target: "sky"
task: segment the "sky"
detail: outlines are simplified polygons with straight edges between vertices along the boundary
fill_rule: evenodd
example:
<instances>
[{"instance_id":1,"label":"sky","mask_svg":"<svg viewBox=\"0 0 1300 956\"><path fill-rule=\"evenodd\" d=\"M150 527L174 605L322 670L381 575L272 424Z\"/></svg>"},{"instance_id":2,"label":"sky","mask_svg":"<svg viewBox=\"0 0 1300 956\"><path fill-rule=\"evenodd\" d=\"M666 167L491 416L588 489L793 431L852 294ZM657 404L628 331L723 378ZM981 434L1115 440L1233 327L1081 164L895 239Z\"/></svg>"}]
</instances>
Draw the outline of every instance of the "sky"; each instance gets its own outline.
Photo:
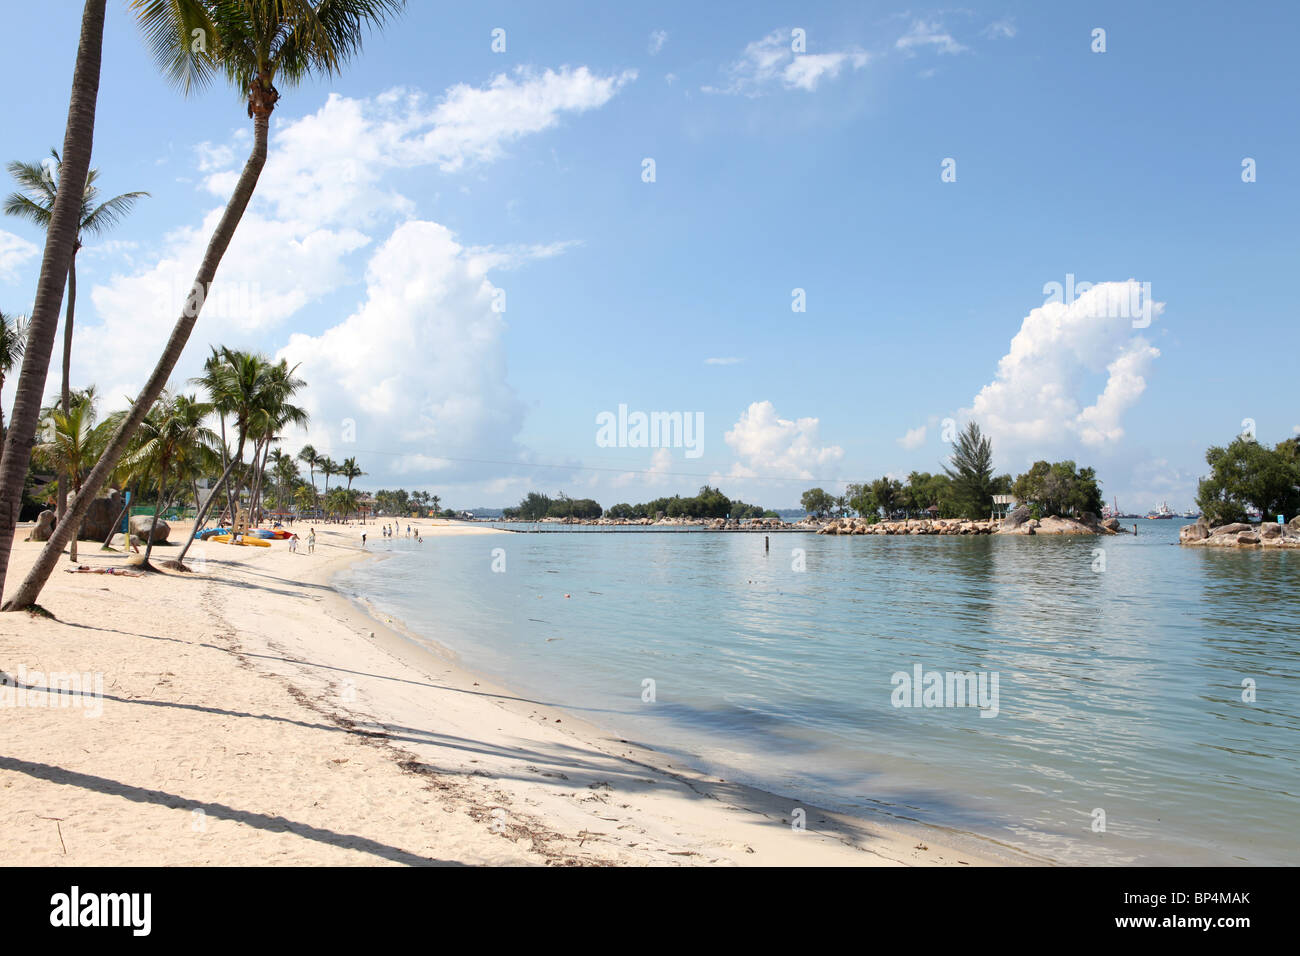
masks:
<instances>
[{"instance_id":1,"label":"sky","mask_svg":"<svg viewBox=\"0 0 1300 956\"><path fill-rule=\"evenodd\" d=\"M1286 276L1296 274L1300 143L1293 48L1299 8L1268 2L1227 18L1205 3L992 3L953 9L859 3L446 4L415 1L337 77L280 89L266 167L172 382L185 390L213 344L253 349L297 363L311 425L282 442L359 460L362 488L427 488L453 508L509 506L530 490L633 503L715 484L732 497L774 508L796 507L802 490L942 468L955 430L973 419L992 437L998 470L1017 474L1039 458L1095 467L1106 497L1127 510L1191 507L1206 448L1250 429L1268 444L1300 433L1296 310ZM109 408L124 405L153 367L252 140L240 95L220 84L186 98L158 76L125 0L110 0L93 157L104 192L149 191L126 223L80 251L73 385L95 384ZM3 159L38 160L62 142L81 5L55 0L8 8L1 48ZM24 222L0 217L0 311L29 312L44 238ZM638 430L638 415L695 427ZM46 393L57 391L58 345Z\"/></svg>"}]
</instances>

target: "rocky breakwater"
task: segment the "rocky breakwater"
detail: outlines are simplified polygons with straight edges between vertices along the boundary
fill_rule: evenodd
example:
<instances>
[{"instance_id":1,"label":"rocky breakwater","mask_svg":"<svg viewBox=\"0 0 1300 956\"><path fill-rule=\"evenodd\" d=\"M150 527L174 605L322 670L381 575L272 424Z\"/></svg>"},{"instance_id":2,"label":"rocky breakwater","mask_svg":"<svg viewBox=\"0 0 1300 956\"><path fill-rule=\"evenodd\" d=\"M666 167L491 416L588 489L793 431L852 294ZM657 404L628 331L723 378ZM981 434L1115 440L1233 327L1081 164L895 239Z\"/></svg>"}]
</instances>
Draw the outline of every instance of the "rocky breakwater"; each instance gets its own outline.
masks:
<instances>
[{"instance_id":1,"label":"rocky breakwater","mask_svg":"<svg viewBox=\"0 0 1300 956\"><path fill-rule=\"evenodd\" d=\"M1080 518L1051 516L1040 519L1031 518L1028 508L1018 508L1005 519L916 519L870 522L862 518L845 518L835 519L822 526L818 534L939 535L1005 534L1012 535L1113 534L1122 533L1117 521L1098 522L1093 515L1085 515Z\"/></svg>"},{"instance_id":2,"label":"rocky breakwater","mask_svg":"<svg viewBox=\"0 0 1300 956\"><path fill-rule=\"evenodd\" d=\"M1180 544L1191 546L1283 548L1300 548L1300 516L1296 516L1288 523L1263 523L1259 525L1235 523L1211 527L1203 517L1194 524L1181 527L1179 539Z\"/></svg>"}]
</instances>

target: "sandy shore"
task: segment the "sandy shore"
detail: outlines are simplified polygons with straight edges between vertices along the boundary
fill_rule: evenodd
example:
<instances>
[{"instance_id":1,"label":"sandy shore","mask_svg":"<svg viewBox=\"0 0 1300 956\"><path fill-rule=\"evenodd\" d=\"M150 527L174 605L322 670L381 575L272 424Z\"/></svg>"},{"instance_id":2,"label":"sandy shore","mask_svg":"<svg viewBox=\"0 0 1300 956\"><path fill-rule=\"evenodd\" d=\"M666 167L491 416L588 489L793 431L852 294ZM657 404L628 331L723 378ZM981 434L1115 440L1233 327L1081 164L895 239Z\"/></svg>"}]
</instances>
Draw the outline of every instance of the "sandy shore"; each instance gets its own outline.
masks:
<instances>
[{"instance_id":1,"label":"sandy shore","mask_svg":"<svg viewBox=\"0 0 1300 956\"><path fill-rule=\"evenodd\" d=\"M0 705L0 819L11 864L96 865L632 864L637 865L979 865L1026 861L1012 850L945 830L883 818L864 822L701 774L604 733L552 705L515 696L403 637L399 623L370 616L328 585L335 572L363 555L356 526L317 526L317 554L290 554L284 541L263 549L212 544L190 551L202 571L133 577L55 572L40 601L51 616L0 614L0 670L36 689L54 672L102 678L102 698L51 697L18 686ZM38 553L21 526L9 575L15 584ZM507 533L479 526L420 521L424 536ZM122 566L123 557L83 542L81 562L99 567ZM790 826L796 807L806 810L806 830Z\"/></svg>"}]
</instances>

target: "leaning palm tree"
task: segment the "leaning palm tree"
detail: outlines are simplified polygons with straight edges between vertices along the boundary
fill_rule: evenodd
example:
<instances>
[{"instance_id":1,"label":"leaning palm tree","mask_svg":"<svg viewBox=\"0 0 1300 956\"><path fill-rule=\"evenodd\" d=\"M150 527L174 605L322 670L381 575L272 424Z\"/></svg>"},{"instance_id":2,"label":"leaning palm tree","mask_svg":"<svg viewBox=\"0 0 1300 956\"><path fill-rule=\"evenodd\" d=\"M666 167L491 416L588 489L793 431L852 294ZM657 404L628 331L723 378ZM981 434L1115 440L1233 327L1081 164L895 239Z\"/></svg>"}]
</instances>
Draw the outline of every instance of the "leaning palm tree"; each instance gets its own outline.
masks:
<instances>
[{"instance_id":1,"label":"leaning palm tree","mask_svg":"<svg viewBox=\"0 0 1300 956\"><path fill-rule=\"evenodd\" d=\"M81 197L68 190L57 196L52 209L29 326L27 346L17 384L13 409L0 460L0 590L2 594L18 516L21 496L41 415L41 405L67 277L77 234ZM106 0L85 0L63 143L64 176L74 182L82 182L88 173L92 148L102 51ZM17 608L30 607L54 567L74 522L66 522L54 530L61 543L43 550L28 577L33 579L33 586L22 588ZM88 499L77 522L89 506Z\"/></svg>"},{"instance_id":2,"label":"leaning palm tree","mask_svg":"<svg viewBox=\"0 0 1300 956\"><path fill-rule=\"evenodd\" d=\"M26 339L26 325L21 317L11 317L0 311L0 392L2 392L6 377L23 355ZM0 441L3 441L5 430L2 401L0 404Z\"/></svg>"},{"instance_id":3,"label":"leaning palm tree","mask_svg":"<svg viewBox=\"0 0 1300 956\"><path fill-rule=\"evenodd\" d=\"M131 0L159 69L186 94L203 86L220 72L241 92L253 125L253 147L206 249L189 296L155 368L94 469L92 486L102 482L113 469L147 410L162 391L184 349L222 259L254 191L266 160L270 117L280 96L275 83L294 85L310 77L338 75L346 61L359 52L367 31L380 26L403 9L406 0ZM15 443L12 463L7 450L0 476L8 501L0 501L0 576L8 557L27 458L22 445L35 431L35 412L24 409L23 433ZM16 611L32 605L57 562L65 530L58 526L21 585L2 608ZM69 144L86 147L64 173L75 182L88 173L91 129L74 142L71 124L63 155L70 160ZM98 15L94 62L96 77L102 40L104 0L87 0L88 20L93 6ZM84 517L94 496L79 494L69 508L75 522ZM58 202L50 234L64 240L74 224L63 225ZM43 382L53 338L51 329L47 346L43 327L39 381ZM66 276L72 242L68 239L66 252L57 261L59 282ZM48 301L39 298L37 312L45 323ZM62 293L50 292L56 314ZM42 291L49 282L42 264Z\"/></svg>"},{"instance_id":4,"label":"leaning palm tree","mask_svg":"<svg viewBox=\"0 0 1300 956\"><path fill-rule=\"evenodd\" d=\"M125 193L99 202L99 190L95 183L100 171L91 167L85 180L77 232L68 273L62 359L62 405L65 416L70 410L70 373L76 297L76 258L86 236L100 236L119 223L130 211L137 199L149 193L141 191ZM5 199L3 209L5 214L27 220L43 230L48 230L57 193L62 181L63 164L58 149L50 150L52 160L42 163L10 162L6 168L20 188ZM62 521L65 509L66 476L60 473L58 477L57 518Z\"/></svg>"}]
</instances>

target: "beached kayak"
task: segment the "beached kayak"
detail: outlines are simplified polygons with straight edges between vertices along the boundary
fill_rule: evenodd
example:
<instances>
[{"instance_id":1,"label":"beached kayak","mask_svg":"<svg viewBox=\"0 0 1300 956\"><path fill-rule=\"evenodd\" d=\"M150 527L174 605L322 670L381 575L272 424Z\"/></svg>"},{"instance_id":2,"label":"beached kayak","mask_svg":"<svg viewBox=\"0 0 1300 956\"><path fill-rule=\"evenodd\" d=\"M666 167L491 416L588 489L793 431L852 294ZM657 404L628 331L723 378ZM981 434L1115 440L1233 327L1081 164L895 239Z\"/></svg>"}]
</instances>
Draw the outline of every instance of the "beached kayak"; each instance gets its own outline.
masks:
<instances>
[{"instance_id":1,"label":"beached kayak","mask_svg":"<svg viewBox=\"0 0 1300 956\"><path fill-rule=\"evenodd\" d=\"M270 547L270 542L256 537L244 536L237 544L247 546ZM218 534L210 536L205 540L228 544L231 543L231 535L227 533L225 534Z\"/></svg>"}]
</instances>

